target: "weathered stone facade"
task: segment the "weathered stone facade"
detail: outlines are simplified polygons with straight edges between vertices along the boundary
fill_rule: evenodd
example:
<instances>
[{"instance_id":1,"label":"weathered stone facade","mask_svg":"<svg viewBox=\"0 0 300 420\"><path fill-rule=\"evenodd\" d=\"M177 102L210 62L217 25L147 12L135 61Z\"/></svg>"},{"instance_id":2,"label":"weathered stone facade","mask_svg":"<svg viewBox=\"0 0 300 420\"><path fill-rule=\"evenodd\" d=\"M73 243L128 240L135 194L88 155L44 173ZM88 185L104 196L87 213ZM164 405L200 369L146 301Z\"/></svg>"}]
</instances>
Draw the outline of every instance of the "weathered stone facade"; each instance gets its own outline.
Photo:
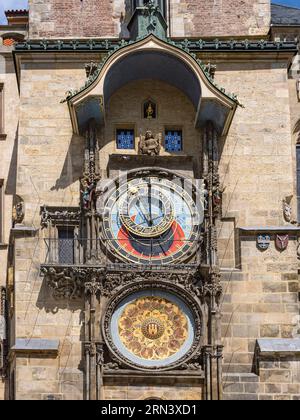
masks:
<instances>
[{"instance_id":1,"label":"weathered stone facade","mask_svg":"<svg viewBox=\"0 0 300 420\"><path fill-rule=\"evenodd\" d=\"M182 38L187 37L232 37L247 36L259 37L268 35L270 21L270 5L268 1L262 0L233 1L213 0L166 0L167 18L169 25L170 36ZM36 0L29 0L30 20L30 38L74 38L87 37L118 38L120 34L128 36L127 24L132 14L132 1L115 0L111 1L105 0L101 2L101 9L97 0L91 0L84 2L79 2L75 0L66 0L63 4L58 0L43 2Z\"/></svg>"},{"instance_id":2,"label":"weathered stone facade","mask_svg":"<svg viewBox=\"0 0 300 420\"><path fill-rule=\"evenodd\" d=\"M300 398L299 355L299 238L296 149L300 110L295 75L288 71L298 49L294 39L272 42L279 34L274 26L270 35L270 5L268 1L196 2L170 2L170 13L165 16L171 39L154 37L150 14L147 32L130 42L117 40L131 36L126 26L131 16L129 1L106 1L99 9L98 2L45 2L30 0L28 40L15 46L15 68L9 47L0 47L0 56L7 64L0 68L0 82L5 88L5 136L0 137L0 178L4 186L4 233L0 250L0 285L6 288L8 338L0 397L13 399L196 400L212 399L295 400ZM116 176L129 172L129 191L135 194L131 182L153 176L163 185L177 179L191 183L192 197L201 190L203 221L198 236L193 240L197 246L175 263L160 266L151 260L140 265L134 263L128 246L128 259L123 258L118 245L114 248L104 240L110 191L120 182ZM169 364L152 364L146 356L143 364L123 349L114 332L114 320L122 306L149 292L172 300L191 322L192 337L190 345L177 361L174 357ZM182 150L168 149L166 132L182 133ZM119 148L118 130L130 132L131 147ZM149 331L156 334L161 325L153 316ZM144 152L140 145L149 129L152 136ZM87 79L85 64L92 62L98 65ZM150 223L144 209L144 224ZM144 107L149 101L155 110ZM244 38L238 41L230 41L226 38ZM135 31L145 31L141 24Z\"/></svg>"}]
</instances>

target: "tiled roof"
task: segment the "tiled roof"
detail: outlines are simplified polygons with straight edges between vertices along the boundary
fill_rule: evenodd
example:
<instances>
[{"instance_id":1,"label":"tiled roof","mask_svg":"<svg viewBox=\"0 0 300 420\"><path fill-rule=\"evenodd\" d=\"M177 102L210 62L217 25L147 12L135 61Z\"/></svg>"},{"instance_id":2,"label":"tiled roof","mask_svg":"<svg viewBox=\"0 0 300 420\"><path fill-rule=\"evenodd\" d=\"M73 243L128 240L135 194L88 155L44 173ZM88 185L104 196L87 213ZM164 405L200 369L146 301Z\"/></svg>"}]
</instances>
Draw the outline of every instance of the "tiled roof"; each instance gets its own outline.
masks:
<instances>
[{"instance_id":1,"label":"tiled roof","mask_svg":"<svg viewBox=\"0 0 300 420\"><path fill-rule=\"evenodd\" d=\"M21 9L19 10L6 10L5 13L6 16L13 16L24 15L28 15L28 10L26 9Z\"/></svg>"},{"instance_id":2,"label":"tiled roof","mask_svg":"<svg viewBox=\"0 0 300 420\"><path fill-rule=\"evenodd\" d=\"M296 8L284 6L282 5L272 4L271 7L271 24L276 26L277 25L292 26L299 25L300 27L300 8Z\"/></svg>"}]
</instances>

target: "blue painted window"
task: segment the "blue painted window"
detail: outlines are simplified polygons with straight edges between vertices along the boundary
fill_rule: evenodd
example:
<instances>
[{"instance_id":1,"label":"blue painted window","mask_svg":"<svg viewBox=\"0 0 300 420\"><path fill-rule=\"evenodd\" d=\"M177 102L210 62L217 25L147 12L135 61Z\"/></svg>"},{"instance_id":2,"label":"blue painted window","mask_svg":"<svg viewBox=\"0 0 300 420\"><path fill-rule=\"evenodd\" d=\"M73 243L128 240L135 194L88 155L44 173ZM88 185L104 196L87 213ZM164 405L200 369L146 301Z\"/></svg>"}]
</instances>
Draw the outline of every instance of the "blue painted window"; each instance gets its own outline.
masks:
<instances>
[{"instance_id":1,"label":"blue painted window","mask_svg":"<svg viewBox=\"0 0 300 420\"><path fill-rule=\"evenodd\" d=\"M181 152L183 149L183 140L182 131L180 130L167 130L165 134L165 150L169 152Z\"/></svg>"},{"instance_id":2,"label":"blue painted window","mask_svg":"<svg viewBox=\"0 0 300 420\"><path fill-rule=\"evenodd\" d=\"M117 129L117 149L135 149L135 141L134 130L128 129Z\"/></svg>"}]
</instances>

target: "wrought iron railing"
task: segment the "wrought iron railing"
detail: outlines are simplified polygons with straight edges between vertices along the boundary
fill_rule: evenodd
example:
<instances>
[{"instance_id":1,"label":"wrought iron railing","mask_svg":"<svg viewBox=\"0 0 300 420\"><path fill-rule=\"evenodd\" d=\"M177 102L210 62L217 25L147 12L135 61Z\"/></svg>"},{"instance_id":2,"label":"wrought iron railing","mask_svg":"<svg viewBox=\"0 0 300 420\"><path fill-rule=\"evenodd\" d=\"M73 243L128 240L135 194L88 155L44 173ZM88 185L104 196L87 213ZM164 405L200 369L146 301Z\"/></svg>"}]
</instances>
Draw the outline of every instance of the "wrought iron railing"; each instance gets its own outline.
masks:
<instances>
[{"instance_id":1,"label":"wrought iron railing","mask_svg":"<svg viewBox=\"0 0 300 420\"><path fill-rule=\"evenodd\" d=\"M74 265L101 264L113 264L115 263L122 264L122 257L118 259L118 252L113 246L114 240L70 238L63 239L51 238L44 239L45 249L45 264L54 265L65 265L70 266ZM140 262L136 261L137 264L142 263L155 266L162 265L164 258L168 256L169 246L163 239L161 242L156 239L131 239L130 243L133 250L136 250L137 254L140 246L146 247L147 252L143 256ZM179 241L173 240L173 247L177 244L179 249L189 245L189 255L195 254L200 245L197 241ZM122 247L122 241L127 244L128 240L117 239L119 246L125 251L124 255L126 255L126 246ZM128 263L131 264L131 259L128 257ZM167 260L165 264L173 264Z\"/></svg>"}]
</instances>

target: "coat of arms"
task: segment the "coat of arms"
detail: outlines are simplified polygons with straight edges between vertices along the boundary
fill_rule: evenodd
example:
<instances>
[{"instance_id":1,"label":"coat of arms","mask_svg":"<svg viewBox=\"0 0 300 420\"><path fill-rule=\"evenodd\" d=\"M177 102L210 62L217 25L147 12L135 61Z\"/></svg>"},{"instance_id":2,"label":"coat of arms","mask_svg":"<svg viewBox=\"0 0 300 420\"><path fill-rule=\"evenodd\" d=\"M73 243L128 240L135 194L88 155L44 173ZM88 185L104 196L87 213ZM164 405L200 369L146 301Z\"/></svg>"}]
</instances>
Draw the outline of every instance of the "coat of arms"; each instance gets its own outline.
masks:
<instances>
[{"instance_id":1,"label":"coat of arms","mask_svg":"<svg viewBox=\"0 0 300 420\"><path fill-rule=\"evenodd\" d=\"M275 241L276 247L279 251L283 251L287 249L289 241L289 235L281 235L277 234L276 236L276 240Z\"/></svg>"},{"instance_id":2,"label":"coat of arms","mask_svg":"<svg viewBox=\"0 0 300 420\"><path fill-rule=\"evenodd\" d=\"M266 250L268 249L270 245L271 239L270 235L266 234L262 234L257 237L257 245L260 250Z\"/></svg>"}]
</instances>

